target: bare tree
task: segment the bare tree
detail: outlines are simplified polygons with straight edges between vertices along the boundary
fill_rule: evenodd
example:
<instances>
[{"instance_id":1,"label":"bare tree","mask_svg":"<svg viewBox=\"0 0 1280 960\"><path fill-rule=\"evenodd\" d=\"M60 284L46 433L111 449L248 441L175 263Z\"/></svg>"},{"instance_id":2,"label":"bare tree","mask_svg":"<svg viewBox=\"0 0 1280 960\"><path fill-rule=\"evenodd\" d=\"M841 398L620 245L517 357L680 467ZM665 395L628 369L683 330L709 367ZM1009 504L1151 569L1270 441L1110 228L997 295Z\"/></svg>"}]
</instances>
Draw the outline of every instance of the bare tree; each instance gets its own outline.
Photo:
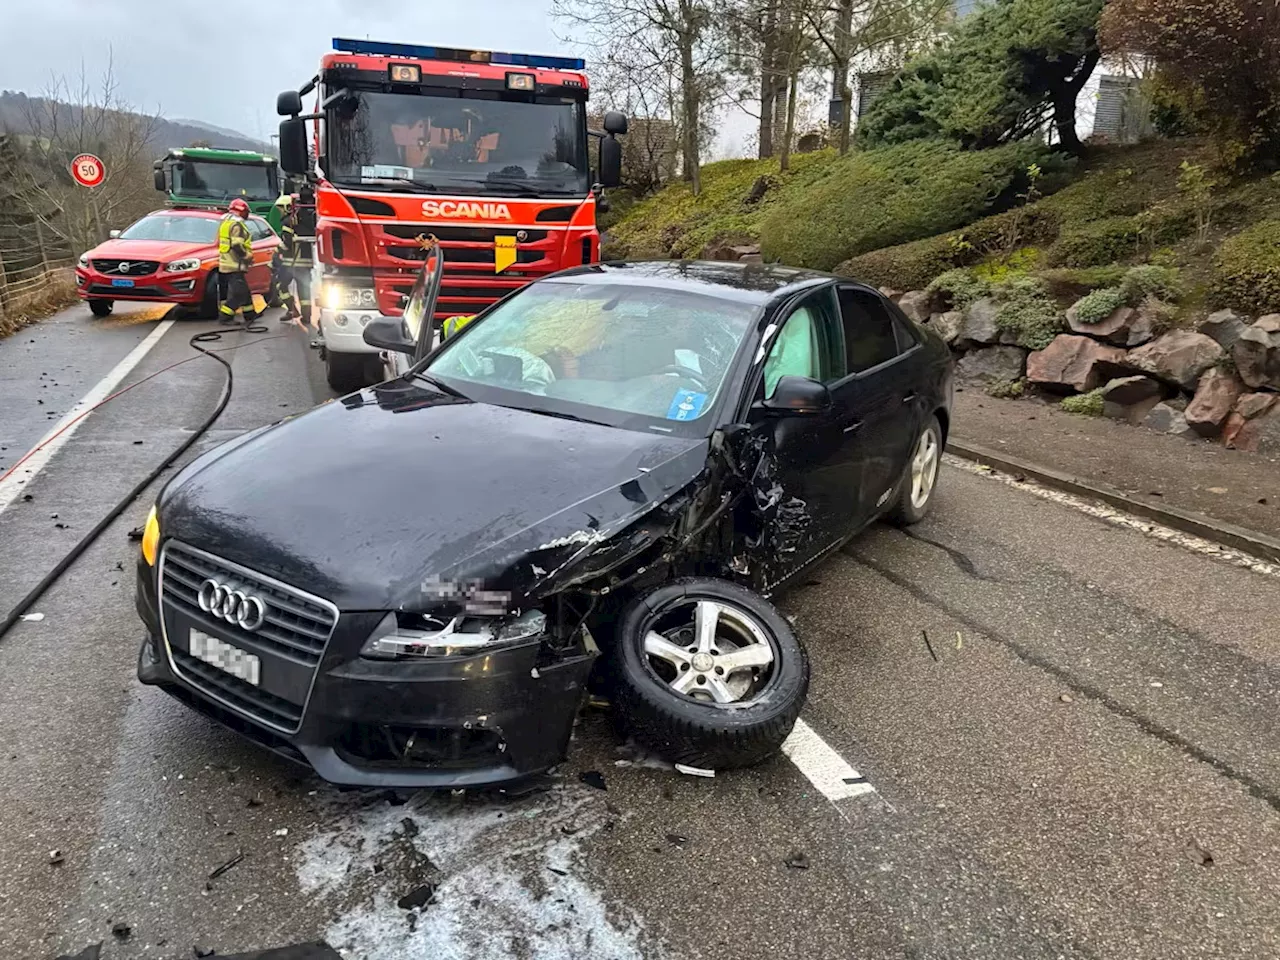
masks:
<instances>
[{"instance_id":1,"label":"bare tree","mask_svg":"<svg viewBox=\"0 0 1280 960\"><path fill-rule=\"evenodd\" d=\"M91 81L82 66L77 78L54 77L39 97L26 99L23 110L29 161L10 170L12 202L36 225L36 229L75 254L101 242L113 226L122 226L148 210L154 203L149 144L160 117L137 112L120 96L110 60L99 81ZM106 175L99 187L87 188L76 184L70 174L70 161L81 153L93 153L102 160Z\"/></svg>"},{"instance_id":2,"label":"bare tree","mask_svg":"<svg viewBox=\"0 0 1280 960\"><path fill-rule=\"evenodd\" d=\"M598 53L614 72L629 72L632 93L644 88L649 102L666 102L680 140L682 173L696 195L701 192L700 167L707 120L723 92L723 46L720 33L713 28L712 0L553 0L553 15L586 30L585 45Z\"/></svg>"}]
</instances>

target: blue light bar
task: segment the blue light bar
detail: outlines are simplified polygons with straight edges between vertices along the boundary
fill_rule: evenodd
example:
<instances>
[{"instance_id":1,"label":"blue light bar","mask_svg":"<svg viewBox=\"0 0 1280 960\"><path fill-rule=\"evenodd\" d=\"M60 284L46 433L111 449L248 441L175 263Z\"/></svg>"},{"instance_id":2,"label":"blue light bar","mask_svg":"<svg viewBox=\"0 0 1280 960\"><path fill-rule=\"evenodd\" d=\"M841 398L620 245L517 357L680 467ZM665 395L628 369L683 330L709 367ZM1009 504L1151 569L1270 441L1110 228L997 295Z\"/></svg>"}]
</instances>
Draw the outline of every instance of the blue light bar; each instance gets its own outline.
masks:
<instances>
[{"instance_id":1,"label":"blue light bar","mask_svg":"<svg viewBox=\"0 0 1280 960\"><path fill-rule=\"evenodd\" d=\"M333 38L334 51L362 55L392 57L410 59L428 59L461 62L479 62L522 67L567 70L584 70L586 65L584 59L543 55L457 49L419 45L339 38Z\"/></svg>"}]
</instances>

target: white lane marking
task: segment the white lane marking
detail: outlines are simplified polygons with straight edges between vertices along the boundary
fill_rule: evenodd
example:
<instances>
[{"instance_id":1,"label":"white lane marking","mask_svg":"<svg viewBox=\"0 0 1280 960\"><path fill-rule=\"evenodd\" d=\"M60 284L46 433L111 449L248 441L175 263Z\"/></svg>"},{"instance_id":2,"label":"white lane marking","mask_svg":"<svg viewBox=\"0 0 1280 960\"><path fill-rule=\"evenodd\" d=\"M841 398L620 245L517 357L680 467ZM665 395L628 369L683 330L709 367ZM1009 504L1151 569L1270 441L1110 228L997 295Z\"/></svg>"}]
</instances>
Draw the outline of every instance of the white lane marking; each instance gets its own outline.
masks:
<instances>
[{"instance_id":1,"label":"white lane marking","mask_svg":"<svg viewBox=\"0 0 1280 960\"><path fill-rule=\"evenodd\" d=\"M1005 484L1047 500L1069 507L1114 525L1132 529L1156 539L1173 544L1187 550L1251 570L1256 573L1280 578L1280 566L1257 558L1250 555L1133 515L1101 503L1056 490L1029 480L1020 480L985 465L979 464L946 453L942 459L949 465Z\"/></svg>"},{"instance_id":2,"label":"white lane marking","mask_svg":"<svg viewBox=\"0 0 1280 960\"><path fill-rule=\"evenodd\" d=\"M175 321L165 319L83 397L46 433L37 446L47 443L22 464L15 472L0 482L0 514L18 497L26 483L30 482L92 414L86 416L74 423L75 418L107 397L159 341ZM65 432L57 433L65 427Z\"/></svg>"},{"instance_id":3,"label":"white lane marking","mask_svg":"<svg viewBox=\"0 0 1280 960\"><path fill-rule=\"evenodd\" d=\"M847 799L875 792L873 786L854 768L819 736L804 720L798 719L791 733L781 746L782 751L816 788L831 802Z\"/></svg>"}]
</instances>

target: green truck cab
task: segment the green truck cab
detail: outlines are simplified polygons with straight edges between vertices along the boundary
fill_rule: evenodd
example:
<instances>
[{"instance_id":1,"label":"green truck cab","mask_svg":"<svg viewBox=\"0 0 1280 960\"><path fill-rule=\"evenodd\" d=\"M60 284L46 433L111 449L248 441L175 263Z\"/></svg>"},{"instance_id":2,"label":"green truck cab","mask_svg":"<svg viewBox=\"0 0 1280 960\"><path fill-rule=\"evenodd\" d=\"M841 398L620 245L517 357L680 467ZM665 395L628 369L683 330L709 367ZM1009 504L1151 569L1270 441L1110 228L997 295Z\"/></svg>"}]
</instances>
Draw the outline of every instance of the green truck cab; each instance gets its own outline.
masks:
<instances>
[{"instance_id":1,"label":"green truck cab","mask_svg":"<svg viewBox=\"0 0 1280 960\"><path fill-rule=\"evenodd\" d=\"M166 195L168 205L182 207L224 208L233 199L240 197L247 201L252 213L267 218L280 193L278 163L275 157L249 151L211 147L172 148L153 164L155 188Z\"/></svg>"}]
</instances>

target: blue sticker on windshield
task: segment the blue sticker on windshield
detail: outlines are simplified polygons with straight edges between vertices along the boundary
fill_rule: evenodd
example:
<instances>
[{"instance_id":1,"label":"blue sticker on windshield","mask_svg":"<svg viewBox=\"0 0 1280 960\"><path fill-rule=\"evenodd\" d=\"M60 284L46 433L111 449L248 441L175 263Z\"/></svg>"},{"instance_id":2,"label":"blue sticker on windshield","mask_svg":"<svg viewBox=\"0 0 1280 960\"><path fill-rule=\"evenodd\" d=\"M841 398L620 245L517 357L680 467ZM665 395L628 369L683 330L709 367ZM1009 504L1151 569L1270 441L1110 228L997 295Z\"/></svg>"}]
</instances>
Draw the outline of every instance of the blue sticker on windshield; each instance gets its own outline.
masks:
<instances>
[{"instance_id":1,"label":"blue sticker on windshield","mask_svg":"<svg viewBox=\"0 0 1280 960\"><path fill-rule=\"evenodd\" d=\"M707 394L689 390L678 390L675 395L667 413L667 419L682 421L687 421L695 419L699 416L707 399Z\"/></svg>"}]
</instances>

